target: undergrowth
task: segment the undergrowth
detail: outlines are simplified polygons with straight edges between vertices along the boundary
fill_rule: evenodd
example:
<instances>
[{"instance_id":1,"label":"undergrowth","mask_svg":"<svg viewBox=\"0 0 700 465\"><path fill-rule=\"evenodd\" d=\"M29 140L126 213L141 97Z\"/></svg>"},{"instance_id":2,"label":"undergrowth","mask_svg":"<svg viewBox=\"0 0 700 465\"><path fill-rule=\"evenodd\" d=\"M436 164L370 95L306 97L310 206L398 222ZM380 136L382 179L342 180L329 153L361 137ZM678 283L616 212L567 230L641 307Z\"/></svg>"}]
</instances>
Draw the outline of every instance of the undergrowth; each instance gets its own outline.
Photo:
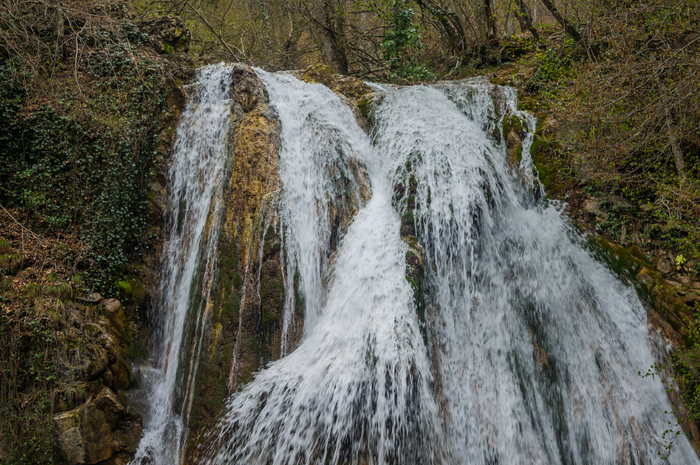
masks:
<instances>
[{"instance_id":1,"label":"undergrowth","mask_svg":"<svg viewBox=\"0 0 700 465\"><path fill-rule=\"evenodd\" d=\"M57 42L57 46L32 57L32 50L10 49L0 59L0 117L4 123L0 128L0 202L7 207L20 208L31 213L32 228L50 234L77 232L90 251L85 263L87 270L85 276L93 288L108 295L117 295L116 283L123 272L122 267L130 258L140 255L145 230L147 194L152 178L160 119L165 107L164 71L160 63L139 48L146 39L130 22L114 23L105 19L103 24L67 30L59 38L51 25L34 31L47 43ZM47 88L44 73L51 73L54 86ZM44 58L51 66L38 64L37 58Z\"/></svg>"}]
</instances>

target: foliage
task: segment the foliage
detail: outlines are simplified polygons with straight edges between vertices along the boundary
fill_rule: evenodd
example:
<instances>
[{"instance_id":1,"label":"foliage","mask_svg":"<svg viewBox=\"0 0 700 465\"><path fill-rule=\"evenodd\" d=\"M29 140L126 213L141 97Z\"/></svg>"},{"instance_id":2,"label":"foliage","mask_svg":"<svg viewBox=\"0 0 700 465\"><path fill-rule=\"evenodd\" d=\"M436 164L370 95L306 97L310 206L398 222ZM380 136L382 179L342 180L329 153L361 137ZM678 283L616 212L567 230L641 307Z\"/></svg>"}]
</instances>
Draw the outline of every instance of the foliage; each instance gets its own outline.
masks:
<instances>
[{"instance_id":1,"label":"foliage","mask_svg":"<svg viewBox=\"0 0 700 465\"><path fill-rule=\"evenodd\" d=\"M536 74L530 82L535 83L542 85L559 82L562 79L570 74L572 62L572 52L570 47L563 47L561 49L551 46L542 51L538 51L535 55L535 59L538 63L538 69Z\"/></svg>"},{"instance_id":2,"label":"foliage","mask_svg":"<svg viewBox=\"0 0 700 465\"><path fill-rule=\"evenodd\" d=\"M613 191L624 196L637 206L643 206L645 215L656 230L663 247L680 251L686 257L698 258L700 239L700 161L700 78L696 70L700 67L700 43L696 33L700 3L696 0L689 0L676 3L641 1L622 4L618 2L598 2L594 4L596 19L590 23L589 46L599 54L577 72L576 81L567 91L575 97L569 110L580 128L578 155L595 169L594 175L606 191Z\"/></svg>"},{"instance_id":3,"label":"foliage","mask_svg":"<svg viewBox=\"0 0 700 465\"><path fill-rule=\"evenodd\" d=\"M700 316L690 328L688 336L684 338L690 342L685 347L676 351L671 355L666 363L652 366L645 374L639 373L643 378L658 376L664 383L672 405L672 412L664 412L675 414L676 423L669 422L667 427L661 435L665 442L663 450L657 453L663 458L667 460L673 446L683 431L683 427L691 424L700 419Z\"/></svg>"},{"instance_id":4,"label":"foliage","mask_svg":"<svg viewBox=\"0 0 700 465\"><path fill-rule=\"evenodd\" d=\"M415 52L423 48L421 37L414 23L414 13L407 0L392 0L391 12L388 19L391 25L384 35L380 47L390 70L390 77L398 77L413 81L430 79L434 77L425 66L420 64L415 56Z\"/></svg>"},{"instance_id":5,"label":"foliage","mask_svg":"<svg viewBox=\"0 0 700 465\"><path fill-rule=\"evenodd\" d=\"M57 350L57 345L50 322L45 318L38 318L32 315L26 315L22 318L14 318L2 311L0 315L0 377L3 381L0 385L0 412L2 419L4 449L0 456L7 465L23 465L54 462L55 448L53 425L51 418L51 393L58 383L55 361Z\"/></svg>"},{"instance_id":6,"label":"foliage","mask_svg":"<svg viewBox=\"0 0 700 465\"><path fill-rule=\"evenodd\" d=\"M94 288L109 295L117 292L114 285L121 272L121 266L133 255L138 253L145 225L147 195L151 180L155 149L158 143L158 122L165 107L164 71L160 64L142 53L138 47L144 37L127 23L122 27L96 29L90 34L75 34L75 43L82 44L81 59L76 62L72 56L63 62L55 58L54 80L64 82L65 87L41 95L36 80L45 70L38 69L29 52L0 58L0 117L5 123L0 128L0 200L2 204L31 212L36 228L53 234L74 230L79 231L82 240L90 249L85 276Z\"/></svg>"}]
</instances>

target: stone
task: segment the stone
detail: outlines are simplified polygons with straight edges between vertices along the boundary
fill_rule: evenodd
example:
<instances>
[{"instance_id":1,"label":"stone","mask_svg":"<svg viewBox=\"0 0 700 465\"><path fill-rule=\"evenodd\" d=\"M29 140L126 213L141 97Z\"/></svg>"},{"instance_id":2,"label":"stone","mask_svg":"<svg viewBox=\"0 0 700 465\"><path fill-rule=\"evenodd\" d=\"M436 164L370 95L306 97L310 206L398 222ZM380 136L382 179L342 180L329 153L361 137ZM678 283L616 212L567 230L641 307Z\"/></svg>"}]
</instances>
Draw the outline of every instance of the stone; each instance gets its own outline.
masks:
<instances>
[{"instance_id":1,"label":"stone","mask_svg":"<svg viewBox=\"0 0 700 465\"><path fill-rule=\"evenodd\" d=\"M58 414L53 417L54 426L55 426L56 433L60 435L69 430L78 427L80 423L80 414L79 409L74 409L69 411L63 412Z\"/></svg>"},{"instance_id":2,"label":"stone","mask_svg":"<svg viewBox=\"0 0 700 465\"><path fill-rule=\"evenodd\" d=\"M123 340L126 338L127 331L125 314L121 302L112 298L104 301L104 312L111 325L114 330L116 336Z\"/></svg>"},{"instance_id":3,"label":"stone","mask_svg":"<svg viewBox=\"0 0 700 465\"><path fill-rule=\"evenodd\" d=\"M145 20L138 23L139 29L148 35L152 42L153 48L160 54L167 54L175 52L188 52L191 38L191 34L184 21L180 17L169 15L168 15Z\"/></svg>"},{"instance_id":4,"label":"stone","mask_svg":"<svg viewBox=\"0 0 700 465\"><path fill-rule=\"evenodd\" d=\"M97 396L94 401L97 408L103 411L106 420L112 430L114 430L119 422L122 418L125 412L125 408L119 401L115 393L109 388L105 387Z\"/></svg>"},{"instance_id":5,"label":"stone","mask_svg":"<svg viewBox=\"0 0 700 465\"><path fill-rule=\"evenodd\" d=\"M81 436L85 446L85 464L95 464L109 458L112 454L112 429L107 421L105 414L93 401L88 401L81 409L83 416L80 427Z\"/></svg>"},{"instance_id":6,"label":"stone","mask_svg":"<svg viewBox=\"0 0 700 465\"><path fill-rule=\"evenodd\" d=\"M137 387L141 386L143 377L142 374L140 367L136 364L131 363L131 372L132 384L136 387Z\"/></svg>"},{"instance_id":7,"label":"stone","mask_svg":"<svg viewBox=\"0 0 700 465\"><path fill-rule=\"evenodd\" d=\"M86 347L87 359L87 367L85 371L86 379L90 381L95 380L107 368L109 361L107 351L101 347L94 345L90 345Z\"/></svg>"},{"instance_id":8,"label":"stone","mask_svg":"<svg viewBox=\"0 0 700 465\"><path fill-rule=\"evenodd\" d=\"M111 370L113 374L113 389L118 391L126 389L130 386L131 382L131 374L130 370L128 366L122 358L120 358L112 365Z\"/></svg>"},{"instance_id":9,"label":"stone","mask_svg":"<svg viewBox=\"0 0 700 465\"><path fill-rule=\"evenodd\" d=\"M86 456L85 445L82 436L78 427L74 427L65 431L59 435L57 440L59 449L60 449L69 465L82 464L86 464Z\"/></svg>"},{"instance_id":10,"label":"stone","mask_svg":"<svg viewBox=\"0 0 700 465\"><path fill-rule=\"evenodd\" d=\"M85 297L77 297L77 300L79 300L90 303L96 303L102 300L102 296L98 293L93 293Z\"/></svg>"},{"instance_id":11,"label":"stone","mask_svg":"<svg viewBox=\"0 0 700 465\"><path fill-rule=\"evenodd\" d=\"M106 369L102 375L102 379L103 383L106 387L111 388L113 385L113 375L111 371L112 370Z\"/></svg>"},{"instance_id":12,"label":"stone","mask_svg":"<svg viewBox=\"0 0 700 465\"><path fill-rule=\"evenodd\" d=\"M582 207L584 211L588 213L593 215L598 218L606 219L608 215L600 209L600 201L593 199L586 199L583 203Z\"/></svg>"},{"instance_id":13,"label":"stone","mask_svg":"<svg viewBox=\"0 0 700 465\"><path fill-rule=\"evenodd\" d=\"M117 340L111 335L105 332L100 340L100 341L107 352L109 359L110 364L114 363L121 355L122 351L120 346Z\"/></svg>"}]
</instances>

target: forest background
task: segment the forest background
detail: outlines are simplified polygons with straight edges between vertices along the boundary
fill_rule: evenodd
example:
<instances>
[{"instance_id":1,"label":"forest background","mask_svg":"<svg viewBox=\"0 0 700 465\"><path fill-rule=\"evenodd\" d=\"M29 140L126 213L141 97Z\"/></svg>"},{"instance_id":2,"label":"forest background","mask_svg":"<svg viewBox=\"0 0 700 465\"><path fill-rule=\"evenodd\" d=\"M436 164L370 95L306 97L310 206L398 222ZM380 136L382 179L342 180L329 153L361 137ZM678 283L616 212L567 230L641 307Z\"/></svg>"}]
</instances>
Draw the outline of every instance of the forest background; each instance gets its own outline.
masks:
<instances>
[{"instance_id":1,"label":"forest background","mask_svg":"<svg viewBox=\"0 0 700 465\"><path fill-rule=\"evenodd\" d=\"M556 167L558 182L550 185L566 196L567 179L590 190L618 194L630 201L629 205L602 204L609 219L597 228L618 242L639 244L643 249L661 247L674 251L678 266L697 268L700 239L700 166L698 159L700 152L700 2L694 0L328 0L133 0L134 9L142 16L173 14L183 17L192 33L192 54L217 56L270 70L300 69L323 61L339 74L352 74L363 79L402 84L479 75L498 76L500 82L518 87L524 104L529 96L532 112L555 115L565 129L549 155L562 161Z\"/></svg>"}]
</instances>

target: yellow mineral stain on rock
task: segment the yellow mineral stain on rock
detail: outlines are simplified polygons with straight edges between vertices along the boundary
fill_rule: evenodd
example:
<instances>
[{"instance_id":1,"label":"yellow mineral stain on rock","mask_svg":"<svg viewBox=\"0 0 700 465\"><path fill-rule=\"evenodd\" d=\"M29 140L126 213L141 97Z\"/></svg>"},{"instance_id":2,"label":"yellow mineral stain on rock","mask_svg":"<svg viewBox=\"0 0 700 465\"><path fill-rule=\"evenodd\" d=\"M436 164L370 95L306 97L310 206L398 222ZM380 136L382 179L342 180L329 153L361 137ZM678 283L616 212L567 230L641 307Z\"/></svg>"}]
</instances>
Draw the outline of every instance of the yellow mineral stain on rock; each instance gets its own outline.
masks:
<instances>
[{"instance_id":1,"label":"yellow mineral stain on rock","mask_svg":"<svg viewBox=\"0 0 700 465\"><path fill-rule=\"evenodd\" d=\"M220 322L217 322L214 328L212 339L212 342L210 346L210 361L214 356L216 352L216 347L220 333L221 335L222 326Z\"/></svg>"}]
</instances>

